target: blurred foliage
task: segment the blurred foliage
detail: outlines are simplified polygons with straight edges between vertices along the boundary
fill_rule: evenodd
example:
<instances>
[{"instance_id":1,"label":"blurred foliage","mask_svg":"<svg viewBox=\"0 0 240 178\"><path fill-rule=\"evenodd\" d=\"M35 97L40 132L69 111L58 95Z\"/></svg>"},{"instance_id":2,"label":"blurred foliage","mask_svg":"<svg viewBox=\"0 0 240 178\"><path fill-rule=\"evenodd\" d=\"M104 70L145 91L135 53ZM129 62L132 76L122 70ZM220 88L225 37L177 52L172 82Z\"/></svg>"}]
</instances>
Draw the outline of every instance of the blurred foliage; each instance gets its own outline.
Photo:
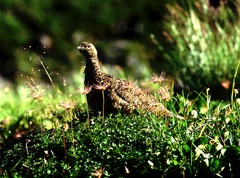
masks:
<instances>
[{"instance_id":1,"label":"blurred foliage","mask_svg":"<svg viewBox=\"0 0 240 178\"><path fill-rule=\"evenodd\" d=\"M19 73L29 75L31 68L38 69L41 65L37 62L28 62L34 53L40 56L53 75L57 73L68 75L70 71L78 70L81 65L81 58L75 48L81 41L92 41L98 49L100 58L104 64L118 65L127 69L127 75L131 75L138 79L150 76L152 70L157 73L164 71L175 79L178 91L184 89L188 91L201 90L205 87L210 87L214 92L219 89L219 93L226 95L226 88L222 88L222 83L232 81L233 72L238 56L238 37L238 20L238 2L234 0L205 0L197 1L191 0L183 1L179 0L149 1L140 0L131 2L105 0L103 4L95 0L83 1L61 1L36 0L32 1L2 0L0 8L0 33L1 37L0 52L0 67L1 75L14 80ZM209 61L209 64L196 68L199 61ZM39 72L39 77L46 80L46 75ZM157 46L151 38L151 34L154 34ZM199 38L200 42L193 41L193 37ZM204 42L206 49L202 50L201 46ZM221 69L224 64L225 69Z\"/></svg>"},{"instance_id":2,"label":"blurred foliage","mask_svg":"<svg viewBox=\"0 0 240 178\"><path fill-rule=\"evenodd\" d=\"M76 45L83 41L91 41L101 48L107 45L108 41L121 40L131 40L143 43L150 31L158 31L159 22L164 10L163 4L168 1L156 2L148 2L140 0L138 2L108 1L101 3L95 0L83 1L51 1L45 0L41 1L37 0L31 1L4 0L0 2L1 6L0 25L1 45L0 43L1 72L3 76L13 78L18 74L29 68L28 60L29 56L26 54L30 51L44 56L45 63L52 69L62 73L63 74L77 68L75 64L80 62L78 54L75 50ZM130 50L124 48L125 52ZM158 10L162 9L161 14Z\"/></svg>"},{"instance_id":3,"label":"blurred foliage","mask_svg":"<svg viewBox=\"0 0 240 178\"><path fill-rule=\"evenodd\" d=\"M220 4L209 4L210 1L203 0L191 3L191 1L185 1L185 3L176 3L175 6L167 6L171 16L168 16L164 26L165 29L163 33L168 40L168 43L164 44L158 39L157 35L151 35L153 42L160 48L162 58L165 60L162 64L162 68L167 71L167 73L173 76L176 82L176 86L181 90L183 89L192 95L196 91L201 91L204 87L208 87L214 99L230 99L233 78L240 55L240 47L239 28L237 2L235 5L229 1L220 1ZM237 82L236 88L240 88L240 83ZM240 72L239 71L236 78L240 78Z\"/></svg>"}]
</instances>

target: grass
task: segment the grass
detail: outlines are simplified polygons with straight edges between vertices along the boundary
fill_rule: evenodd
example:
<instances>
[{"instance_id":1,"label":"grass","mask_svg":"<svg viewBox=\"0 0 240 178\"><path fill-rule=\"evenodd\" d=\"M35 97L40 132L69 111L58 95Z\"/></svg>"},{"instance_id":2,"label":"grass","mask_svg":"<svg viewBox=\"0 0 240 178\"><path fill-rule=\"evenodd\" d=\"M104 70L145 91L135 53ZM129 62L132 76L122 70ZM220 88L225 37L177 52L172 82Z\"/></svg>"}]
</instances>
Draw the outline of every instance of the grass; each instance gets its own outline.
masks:
<instances>
[{"instance_id":1,"label":"grass","mask_svg":"<svg viewBox=\"0 0 240 178\"><path fill-rule=\"evenodd\" d=\"M214 12L207 6L207 2L206 0L192 2L187 0L183 5L178 4L170 5L168 7L170 14L165 22L165 30L163 33L169 43L165 46L160 39L158 42L158 36L153 34L150 36L161 52L162 57L165 61L163 63L165 71L173 76L178 86L182 89L191 93L202 90L204 86L210 87L215 98L228 99L231 93L231 86L234 76L234 72L239 59L240 37L239 23L236 19L238 18L238 14L235 14L234 19L231 9L224 7L220 8Z\"/></svg>"},{"instance_id":2,"label":"grass","mask_svg":"<svg viewBox=\"0 0 240 178\"><path fill-rule=\"evenodd\" d=\"M72 142L72 130L59 127L48 131L40 132L35 132L25 135L19 140L14 140L7 142L3 151L2 167L5 176L37 176L58 176L65 177L69 176L74 177L78 176L85 177L90 177L96 174L100 174L105 177L122 177L127 176L132 177L142 175L161 175L165 177L200 177L204 176L213 177L229 176L233 177L239 174L236 165L239 165L239 150L238 146L239 132L239 119L235 119L237 114L239 118L239 111L233 111L226 116L221 114L213 116L209 118L203 115L196 119L190 118L185 121L159 119L152 115L139 116L139 115L126 116L120 115L105 117L104 126L102 123L102 117L93 118L93 123L90 128L85 127L85 122L78 120L74 121L73 127L74 137L74 142ZM226 106L219 106L215 112L223 113L227 111Z\"/></svg>"},{"instance_id":3,"label":"grass","mask_svg":"<svg viewBox=\"0 0 240 178\"><path fill-rule=\"evenodd\" d=\"M152 35L152 39L164 53L165 57L173 64L171 68L176 76L180 77L189 88L200 86L201 92L191 91L196 93L196 97L189 99L187 93L173 94L173 86L165 88L163 84L164 78L162 73L160 77L153 75L152 79L147 78L140 82L148 89L171 110L184 116L186 120L159 118L152 114L141 115L137 114L127 115L118 114L114 115L105 115L104 100L104 86L95 86L102 90L103 102L102 116L91 118L85 94L91 91L90 87L84 88L83 75L83 68L68 79L64 79L62 85L54 82L53 74L44 64L41 58L33 54L31 60L39 61L50 82L50 86L36 79L37 72L32 69L32 76L23 76L23 82L14 90L9 87L4 88L0 95L1 100L0 111L1 132L0 157L0 176L5 177L165 177L180 177L184 178L193 177L208 177L212 178L225 177L238 177L240 161L240 108L238 83L239 75L239 37L239 29L235 26L227 29L216 22L217 34L208 23L199 19L197 13L190 8L186 13L178 7L169 24L169 37L175 40L176 50L170 52L164 49ZM229 79L232 85L228 85L231 91L228 100L213 101L211 93L213 89L207 85L215 86ZM202 91L203 84L208 87ZM121 75L126 75L121 70ZM174 21L177 15L178 21Z\"/></svg>"},{"instance_id":4,"label":"grass","mask_svg":"<svg viewBox=\"0 0 240 178\"><path fill-rule=\"evenodd\" d=\"M235 177L239 174L237 167L240 163L240 152L239 148L240 128L239 122L240 114L240 105L234 93L231 102L220 102L212 101L208 90L199 94L195 100L190 100L184 95L171 96L165 103L169 109L176 112L179 110L187 119L182 120L159 118L151 114L141 115L135 114L127 116L119 114L92 118L91 126L85 97L78 88L83 86L83 80L78 78L82 73L76 74L72 77L74 84L67 86L61 91L57 85L53 87L45 86L28 77L25 86L18 85L17 95L11 90L6 89L2 95L1 116L5 130L3 134L5 138L2 146L1 161L1 177L45 177L49 176L72 177L124 177L147 176L178 177ZM26 131L17 139L11 139L20 135L22 130ZM195 117L191 116L192 111L196 112ZM9 123L4 123L7 117ZM85 92L89 91L85 88Z\"/></svg>"}]
</instances>

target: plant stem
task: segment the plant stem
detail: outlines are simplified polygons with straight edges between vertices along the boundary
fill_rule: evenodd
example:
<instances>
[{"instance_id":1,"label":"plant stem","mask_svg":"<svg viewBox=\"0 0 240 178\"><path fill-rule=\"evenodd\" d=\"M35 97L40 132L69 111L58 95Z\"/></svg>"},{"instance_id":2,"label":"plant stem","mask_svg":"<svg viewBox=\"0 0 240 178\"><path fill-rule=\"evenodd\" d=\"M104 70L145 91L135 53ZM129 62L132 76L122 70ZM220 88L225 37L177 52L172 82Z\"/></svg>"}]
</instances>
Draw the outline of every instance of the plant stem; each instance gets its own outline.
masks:
<instances>
[{"instance_id":1,"label":"plant stem","mask_svg":"<svg viewBox=\"0 0 240 178\"><path fill-rule=\"evenodd\" d=\"M102 90L103 103L102 110L102 124L104 124L104 115L105 105L105 101L104 90Z\"/></svg>"},{"instance_id":2,"label":"plant stem","mask_svg":"<svg viewBox=\"0 0 240 178\"><path fill-rule=\"evenodd\" d=\"M237 76L238 70L240 63L240 59L239 59L237 64L236 69L234 74L232 87L231 98L231 102L233 105L233 98L235 85L235 81Z\"/></svg>"},{"instance_id":3,"label":"plant stem","mask_svg":"<svg viewBox=\"0 0 240 178\"><path fill-rule=\"evenodd\" d=\"M70 119L71 128L72 136L72 146L74 146L74 138L73 125L73 120L72 111L73 113L72 109L68 110L67 109L67 114L69 119Z\"/></svg>"},{"instance_id":4,"label":"plant stem","mask_svg":"<svg viewBox=\"0 0 240 178\"><path fill-rule=\"evenodd\" d=\"M86 105L87 109L86 107L87 111L87 123L89 129L90 127L90 120L89 109L88 105L87 96L86 97Z\"/></svg>"},{"instance_id":5,"label":"plant stem","mask_svg":"<svg viewBox=\"0 0 240 178\"><path fill-rule=\"evenodd\" d=\"M60 93L53 81L48 71L40 57L38 55L34 54L42 66L52 85L54 90L56 93L58 97L59 99L60 97Z\"/></svg>"}]
</instances>

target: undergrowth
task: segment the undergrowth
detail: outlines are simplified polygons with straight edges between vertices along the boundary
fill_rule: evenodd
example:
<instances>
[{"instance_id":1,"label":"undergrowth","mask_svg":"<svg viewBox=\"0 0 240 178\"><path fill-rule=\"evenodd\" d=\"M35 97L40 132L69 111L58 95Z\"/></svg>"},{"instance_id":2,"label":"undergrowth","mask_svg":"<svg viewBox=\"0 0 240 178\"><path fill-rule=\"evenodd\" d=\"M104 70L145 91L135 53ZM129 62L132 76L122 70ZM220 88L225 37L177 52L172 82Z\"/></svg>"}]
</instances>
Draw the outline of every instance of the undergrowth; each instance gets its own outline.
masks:
<instances>
[{"instance_id":1,"label":"undergrowth","mask_svg":"<svg viewBox=\"0 0 240 178\"><path fill-rule=\"evenodd\" d=\"M239 59L240 39L239 20L238 22L239 14L234 13L229 7L224 6L224 3L217 9L210 8L207 0L195 1L186 0L188 1L176 3L167 7L171 15L167 19L164 24L165 31L163 33L169 43L165 45L159 40L157 35L152 34L150 36L161 52L162 58L166 61L162 64L165 71L173 76L177 85L189 93L202 90L203 86L210 87L212 92L212 96L217 99L229 99L231 92L231 86L235 69ZM239 12L239 6L236 1L236 6Z\"/></svg>"},{"instance_id":2,"label":"undergrowth","mask_svg":"<svg viewBox=\"0 0 240 178\"><path fill-rule=\"evenodd\" d=\"M163 101L169 109L175 112L179 111L187 120L182 120L159 118L152 114L140 115L136 113L128 116L121 114L90 118L85 96L89 89L82 90L84 81L77 75L72 77L76 84L62 90L54 84L53 90L40 84L30 77L25 78L28 89L18 88L21 94L17 97L10 91L5 91L5 97L13 99L8 105L4 104L1 107L1 117L9 118L9 124L2 123L4 127L4 144L1 144L0 171L2 177L137 177L222 177L237 177L240 163L240 151L239 147L240 131L239 121L240 117L240 105L237 96L237 90L233 88L232 102L216 102L211 100L209 89L199 94L195 100L189 100L185 95L178 95L174 97L161 97L162 91L154 95ZM159 77L154 76L151 80L155 84L149 85L155 92L164 79L163 75ZM20 130L15 130L15 136L11 131L16 128ZM21 133L21 129L26 132ZM237 66L235 76L238 70Z\"/></svg>"},{"instance_id":3,"label":"undergrowth","mask_svg":"<svg viewBox=\"0 0 240 178\"><path fill-rule=\"evenodd\" d=\"M61 85L54 82L52 73L44 64L41 57L32 54L30 59L39 62L43 71L51 83L47 84L37 80L38 71L32 69L32 76L22 76L25 85L19 84L14 91L7 85L0 94L1 101L0 106L0 177L7 177L139 177L180 177L184 178L193 177L201 178L206 177L229 177L233 178L239 176L240 157L240 102L237 85L238 73L240 63L239 58L239 29L234 25L232 29L230 24L224 27L219 23L214 24L214 31L210 24L205 22L205 18L199 19L197 13L190 8L186 13L179 6L173 13L172 19L166 25L169 30L167 36L176 43L176 51L165 51L152 34L152 39L164 53L165 58L171 63L175 58L173 67L168 69L173 70L176 76L183 81L186 88L203 87L209 84L215 85L231 80L225 87L232 88L229 101L214 101L211 97L211 87L197 94L197 98L189 99L184 93L174 96L173 90L174 86L167 87L164 83L164 76L155 76L140 83L147 89L154 93L155 97L165 104L168 109L183 116L185 120L168 119L150 114L141 115L137 113L130 115L125 115L121 113L114 115L105 115L103 106L103 116L92 117L85 96L91 89L87 87L83 90L83 69L76 74L70 75L72 80L56 76L63 81ZM198 6L204 15L209 14L205 6ZM125 74L121 70L121 75Z\"/></svg>"},{"instance_id":4,"label":"undergrowth","mask_svg":"<svg viewBox=\"0 0 240 178\"><path fill-rule=\"evenodd\" d=\"M219 113L209 117L203 115L195 119L190 118L184 121L175 120L174 118L167 120L163 118L157 118L153 115L138 116L140 115L125 116L121 114L105 117L103 125L101 117L93 118L90 128L86 127L86 122L79 119L74 121L72 127L60 127L42 132L32 132L18 139L10 140L4 144L3 152L1 155L1 168L5 177L45 177L49 176L58 177L121 177L150 176L177 177L236 177L238 174L238 166L240 165L239 132L239 111L228 111L229 107L223 107L219 106L217 110Z\"/></svg>"}]
</instances>

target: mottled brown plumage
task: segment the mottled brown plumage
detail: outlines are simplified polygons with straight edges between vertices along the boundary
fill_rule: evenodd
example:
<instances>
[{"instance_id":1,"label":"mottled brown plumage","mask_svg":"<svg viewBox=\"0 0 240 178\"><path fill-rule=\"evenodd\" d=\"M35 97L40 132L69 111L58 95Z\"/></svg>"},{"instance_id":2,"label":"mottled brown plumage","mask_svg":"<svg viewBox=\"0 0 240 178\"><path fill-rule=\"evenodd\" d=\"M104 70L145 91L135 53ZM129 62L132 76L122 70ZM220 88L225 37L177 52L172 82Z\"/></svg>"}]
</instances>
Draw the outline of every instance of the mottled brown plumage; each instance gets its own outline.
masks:
<instances>
[{"instance_id":1,"label":"mottled brown plumage","mask_svg":"<svg viewBox=\"0 0 240 178\"><path fill-rule=\"evenodd\" d=\"M154 97L145 91L137 87L133 82L120 79L114 77L103 72L103 71L100 67L97 51L93 44L86 42L82 42L77 48L80 52L85 58L85 87L92 87L92 89L87 95L88 104L94 113L97 114L101 113L103 108L103 98L102 94L101 87L104 88L105 108L105 113L116 113L119 109L127 113L131 113L137 110L144 113L150 112L155 114L159 116L168 117L174 117L180 119L185 119L178 115L174 114L165 108L165 106L154 98Z\"/></svg>"}]
</instances>

